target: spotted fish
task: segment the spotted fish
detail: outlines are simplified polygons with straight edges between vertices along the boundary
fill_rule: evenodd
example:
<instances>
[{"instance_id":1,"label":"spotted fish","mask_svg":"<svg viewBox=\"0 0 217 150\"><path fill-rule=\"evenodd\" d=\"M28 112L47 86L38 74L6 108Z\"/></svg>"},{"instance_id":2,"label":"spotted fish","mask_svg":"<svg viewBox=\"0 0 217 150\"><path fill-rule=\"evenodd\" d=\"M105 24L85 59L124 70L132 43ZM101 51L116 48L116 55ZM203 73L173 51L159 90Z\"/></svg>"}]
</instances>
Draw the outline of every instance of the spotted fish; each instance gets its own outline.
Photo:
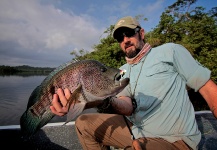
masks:
<instances>
[{"instance_id":1,"label":"spotted fish","mask_svg":"<svg viewBox=\"0 0 217 150\"><path fill-rule=\"evenodd\" d=\"M55 115L51 112L50 107L52 100L52 96L56 92L58 88L68 88L72 94L68 101L68 103L70 106L66 122L67 123L78 116L82 113L87 103L92 103L96 101L103 100L109 97L114 96L124 89L129 83L129 78L123 78L123 71L116 68L112 68L105 65L95 60L84 60L80 61L72 61L68 63L62 65L58 67L53 71L43 80L41 84L34 89L29 98L26 111L21 115L20 122L21 130L24 136L30 136L34 134L42 127L48 123ZM73 101L79 101L79 103L74 104Z\"/></svg>"}]
</instances>

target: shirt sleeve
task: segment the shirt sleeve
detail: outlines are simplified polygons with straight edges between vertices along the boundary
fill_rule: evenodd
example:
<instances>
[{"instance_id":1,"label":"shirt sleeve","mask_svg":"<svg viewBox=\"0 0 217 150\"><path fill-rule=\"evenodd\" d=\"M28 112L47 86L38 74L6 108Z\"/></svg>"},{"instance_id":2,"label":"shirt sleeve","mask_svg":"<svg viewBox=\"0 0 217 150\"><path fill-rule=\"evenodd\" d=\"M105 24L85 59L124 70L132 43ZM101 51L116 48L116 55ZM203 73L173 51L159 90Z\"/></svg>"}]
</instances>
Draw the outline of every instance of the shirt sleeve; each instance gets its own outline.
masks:
<instances>
[{"instance_id":1,"label":"shirt sleeve","mask_svg":"<svg viewBox=\"0 0 217 150\"><path fill-rule=\"evenodd\" d=\"M174 44L172 47L173 51L174 51L173 55L173 59L175 68L179 74L186 82L187 86L188 86L196 91L197 91L210 79L211 71L207 68L203 66L197 61L195 60L187 49L181 45L177 44Z\"/></svg>"}]
</instances>

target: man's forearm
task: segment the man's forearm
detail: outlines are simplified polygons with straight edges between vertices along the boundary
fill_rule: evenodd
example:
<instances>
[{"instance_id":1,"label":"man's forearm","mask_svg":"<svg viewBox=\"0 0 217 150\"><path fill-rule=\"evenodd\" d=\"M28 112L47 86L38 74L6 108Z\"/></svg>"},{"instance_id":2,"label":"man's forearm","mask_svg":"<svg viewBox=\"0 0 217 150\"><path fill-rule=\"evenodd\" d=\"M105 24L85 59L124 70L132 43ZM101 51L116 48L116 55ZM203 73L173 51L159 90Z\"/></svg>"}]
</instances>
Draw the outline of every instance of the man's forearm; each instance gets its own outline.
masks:
<instances>
[{"instance_id":1,"label":"man's forearm","mask_svg":"<svg viewBox=\"0 0 217 150\"><path fill-rule=\"evenodd\" d=\"M115 112L115 113L124 115L129 116L133 113L133 107L131 98L127 97L120 97L118 98L113 98L113 100L111 102L112 107Z\"/></svg>"},{"instance_id":2,"label":"man's forearm","mask_svg":"<svg viewBox=\"0 0 217 150\"><path fill-rule=\"evenodd\" d=\"M199 88L200 95L201 94L208 104L209 107L215 117L217 118L217 85L211 80L209 80L203 87L202 86L200 90Z\"/></svg>"}]
</instances>

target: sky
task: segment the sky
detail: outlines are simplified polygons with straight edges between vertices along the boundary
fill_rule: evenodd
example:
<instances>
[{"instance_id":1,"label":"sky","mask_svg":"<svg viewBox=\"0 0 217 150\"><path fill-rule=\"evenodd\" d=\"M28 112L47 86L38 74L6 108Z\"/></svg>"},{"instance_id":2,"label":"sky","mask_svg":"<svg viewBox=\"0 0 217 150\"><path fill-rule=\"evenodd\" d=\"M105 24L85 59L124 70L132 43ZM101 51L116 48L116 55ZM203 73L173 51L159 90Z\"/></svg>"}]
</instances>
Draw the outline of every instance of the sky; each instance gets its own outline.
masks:
<instances>
[{"instance_id":1,"label":"sky","mask_svg":"<svg viewBox=\"0 0 217 150\"><path fill-rule=\"evenodd\" d=\"M0 65L13 66L27 65L37 67L56 67L71 60L73 57L70 53L71 51L84 49L90 52L93 50L93 46L100 43L100 39L106 36L104 31L112 25L122 17L127 16L132 16L143 15L143 17L148 19L148 21L141 20L140 23L146 32L151 31L159 22L161 15L169 5L173 4L177 0L0 0ZM195 6L203 6L207 10L217 6L217 0L198 0Z\"/></svg>"}]
</instances>

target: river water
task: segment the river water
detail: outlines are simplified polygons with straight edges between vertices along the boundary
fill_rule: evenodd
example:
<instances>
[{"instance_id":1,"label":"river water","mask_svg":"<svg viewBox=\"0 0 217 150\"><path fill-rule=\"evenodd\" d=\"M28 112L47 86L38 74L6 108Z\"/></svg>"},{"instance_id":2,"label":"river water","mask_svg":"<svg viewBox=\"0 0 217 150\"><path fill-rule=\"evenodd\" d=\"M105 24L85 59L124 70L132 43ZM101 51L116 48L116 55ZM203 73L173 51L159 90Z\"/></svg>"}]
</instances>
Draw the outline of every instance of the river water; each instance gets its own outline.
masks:
<instances>
[{"instance_id":1,"label":"river water","mask_svg":"<svg viewBox=\"0 0 217 150\"><path fill-rule=\"evenodd\" d=\"M43 80L46 76L0 76L0 126L11 125L19 125L19 120L22 114L26 109L29 97L32 92ZM62 122L66 118L62 117L54 117L51 122Z\"/></svg>"}]
</instances>

